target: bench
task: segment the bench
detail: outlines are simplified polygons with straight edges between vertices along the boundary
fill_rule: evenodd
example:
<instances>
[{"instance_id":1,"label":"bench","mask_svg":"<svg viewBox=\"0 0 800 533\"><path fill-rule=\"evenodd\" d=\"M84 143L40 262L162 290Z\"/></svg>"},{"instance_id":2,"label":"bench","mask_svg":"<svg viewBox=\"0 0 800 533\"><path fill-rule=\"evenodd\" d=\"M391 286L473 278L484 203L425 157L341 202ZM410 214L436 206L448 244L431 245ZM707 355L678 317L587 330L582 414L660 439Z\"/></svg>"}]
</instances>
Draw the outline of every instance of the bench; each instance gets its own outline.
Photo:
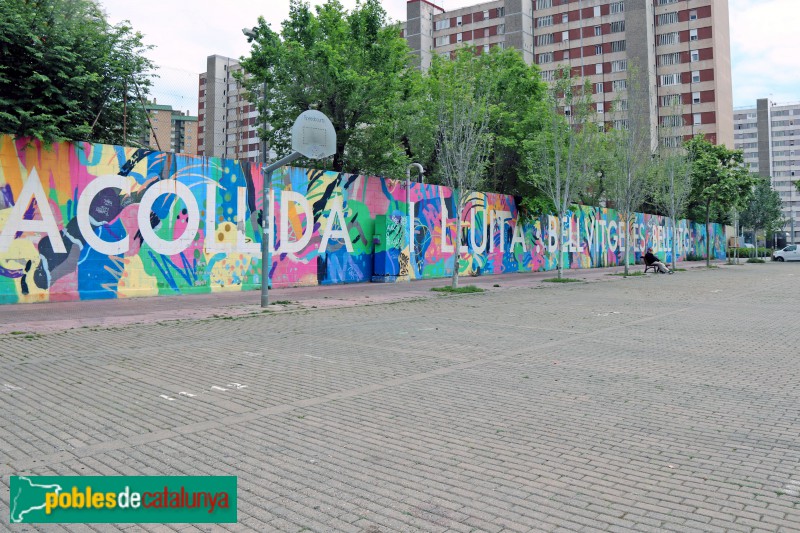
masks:
<instances>
[{"instance_id":1,"label":"bench","mask_svg":"<svg viewBox=\"0 0 800 533\"><path fill-rule=\"evenodd\" d=\"M645 265L644 274L645 274L650 270L651 270L655 273L659 273L658 269L657 268L654 264L648 264L642 257L643 264ZM658 253L655 254L659 261L665 264L665 258L662 258L660 254Z\"/></svg>"}]
</instances>

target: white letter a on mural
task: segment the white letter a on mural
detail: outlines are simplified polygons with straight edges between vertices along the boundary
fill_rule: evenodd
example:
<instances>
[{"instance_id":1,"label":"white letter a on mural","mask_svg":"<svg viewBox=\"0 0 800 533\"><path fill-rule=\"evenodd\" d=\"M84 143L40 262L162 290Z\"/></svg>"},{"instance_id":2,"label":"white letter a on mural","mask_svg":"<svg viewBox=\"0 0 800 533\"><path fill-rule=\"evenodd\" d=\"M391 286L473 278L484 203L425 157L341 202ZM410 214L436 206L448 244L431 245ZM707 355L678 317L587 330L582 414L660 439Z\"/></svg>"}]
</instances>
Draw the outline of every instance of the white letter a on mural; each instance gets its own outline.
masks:
<instances>
[{"instance_id":1,"label":"white letter a on mural","mask_svg":"<svg viewBox=\"0 0 800 533\"><path fill-rule=\"evenodd\" d=\"M6 252L14 239L14 235L18 232L45 233L49 236L52 248L55 253L67 253L48 200L42 186L36 168L32 170L18 196L16 204L12 207L5 226L0 234L0 252ZM35 198L42 220L23 220L24 213Z\"/></svg>"}]
</instances>

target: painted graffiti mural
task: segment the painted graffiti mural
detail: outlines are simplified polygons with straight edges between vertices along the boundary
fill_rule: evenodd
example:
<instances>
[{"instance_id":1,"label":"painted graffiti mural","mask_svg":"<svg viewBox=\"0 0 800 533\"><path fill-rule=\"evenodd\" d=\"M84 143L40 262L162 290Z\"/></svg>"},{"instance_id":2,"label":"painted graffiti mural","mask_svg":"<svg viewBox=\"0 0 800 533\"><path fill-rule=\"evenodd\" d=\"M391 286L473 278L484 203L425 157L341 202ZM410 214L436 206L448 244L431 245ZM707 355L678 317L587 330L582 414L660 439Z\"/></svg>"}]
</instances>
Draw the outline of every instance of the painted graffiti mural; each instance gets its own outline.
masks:
<instances>
[{"instance_id":1,"label":"painted graffiti mural","mask_svg":"<svg viewBox=\"0 0 800 533\"><path fill-rule=\"evenodd\" d=\"M217 158L205 158L90 143L60 143L46 149L35 143L0 135L0 303L97 299L255 289L261 285L262 199L263 179L257 165ZM266 234L273 256L269 271L270 285L277 287L371 281L374 276L395 280L451 276L457 249L461 275L549 270L557 267L556 237L559 221L551 216L522 221L512 196L480 192L468 198L462 215L462 235L455 236L456 199L452 190L437 185L413 183L407 192L405 181L287 167L273 174ZM573 269L618 265L624 260L625 226L613 209L580 206L563 220L563 264ZM650 245L669 258L667 218L639 213L632 222L631 263ZM678 260L689 254L704 255L707 236L703 224L677 221ZM714 224L711 237L714 257L724 258L723 228Z\"/></svg>"}]
</instances>

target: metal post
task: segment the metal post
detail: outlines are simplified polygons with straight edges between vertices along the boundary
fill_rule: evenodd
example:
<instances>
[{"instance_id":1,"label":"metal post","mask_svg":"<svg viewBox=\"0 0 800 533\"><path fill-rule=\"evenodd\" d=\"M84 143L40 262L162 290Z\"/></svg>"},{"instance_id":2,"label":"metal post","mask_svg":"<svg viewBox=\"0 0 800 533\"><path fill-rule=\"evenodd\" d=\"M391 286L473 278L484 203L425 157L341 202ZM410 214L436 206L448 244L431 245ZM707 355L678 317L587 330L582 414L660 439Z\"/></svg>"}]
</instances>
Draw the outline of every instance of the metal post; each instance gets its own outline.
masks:
<instances>
[{"instance_id":1,"label":"metal post","mask_svg":"<svg viewBox=\"0 0 800 533\"><path fill-rule=\"evenodd\" d=\"M791 240L791 244L794 245L795 243L795 239L794 222L795 214L793 206L793 191L796 186L796 182L790 179L790 200L789 204L790 212L790 218ZM794 171L791 171L791 176L794 177Z\"/></svg>"},{"instance_id":2,"label":"metal post","mask_svg":"<svg viewBox=\"0 0 800 533\"><path fill-rule=\"evenodd\" d=\"M262 167L263 178L262 201L262 233L261 256L262 263L261 274L261 308L267 308L269 304L268 298L269 282L269 273L271 262L271 253L269 245L274 237L269 233L271 217L271 185L272 173L277 169L294 161L303 156L298 151L293 153L267 166Z\"/></svg>"},{"instance_id":3,"label":"metal post","mask_svg":"<svg viewBox=\"0 0 800 533\"><path fill-rule=\"evenodd\" d=\"M418 178L420 183L424 185L424 169L422 165L418 163L410 163L407 168L406 193L406 201L408 221L408 230L409 260L409 268L413 268L413 245L414 223L414 215L411 209L410 198L411 170L412 166L418 168ZM409 272L409 279L411 279L410 270Z\"/></svg>"}]
</instances>

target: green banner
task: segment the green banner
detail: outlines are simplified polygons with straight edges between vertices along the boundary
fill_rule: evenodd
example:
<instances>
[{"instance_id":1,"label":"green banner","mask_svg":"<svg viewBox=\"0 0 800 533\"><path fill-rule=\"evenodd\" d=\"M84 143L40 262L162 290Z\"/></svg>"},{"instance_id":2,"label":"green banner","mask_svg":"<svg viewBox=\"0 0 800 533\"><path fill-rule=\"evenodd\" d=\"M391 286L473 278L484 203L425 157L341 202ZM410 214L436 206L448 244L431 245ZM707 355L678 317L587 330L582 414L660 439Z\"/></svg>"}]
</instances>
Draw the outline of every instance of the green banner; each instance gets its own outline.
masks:
<instances>
[{"instance_id":1,"label":"green banner","mask_svg":"<svg viewBox=\"0 0 800 533\"><path fill-rule=\"evenodd\" d=\"M237 523L237 478L233 476L10 476L10 523Z\"/></svg>"}]
</instances>

